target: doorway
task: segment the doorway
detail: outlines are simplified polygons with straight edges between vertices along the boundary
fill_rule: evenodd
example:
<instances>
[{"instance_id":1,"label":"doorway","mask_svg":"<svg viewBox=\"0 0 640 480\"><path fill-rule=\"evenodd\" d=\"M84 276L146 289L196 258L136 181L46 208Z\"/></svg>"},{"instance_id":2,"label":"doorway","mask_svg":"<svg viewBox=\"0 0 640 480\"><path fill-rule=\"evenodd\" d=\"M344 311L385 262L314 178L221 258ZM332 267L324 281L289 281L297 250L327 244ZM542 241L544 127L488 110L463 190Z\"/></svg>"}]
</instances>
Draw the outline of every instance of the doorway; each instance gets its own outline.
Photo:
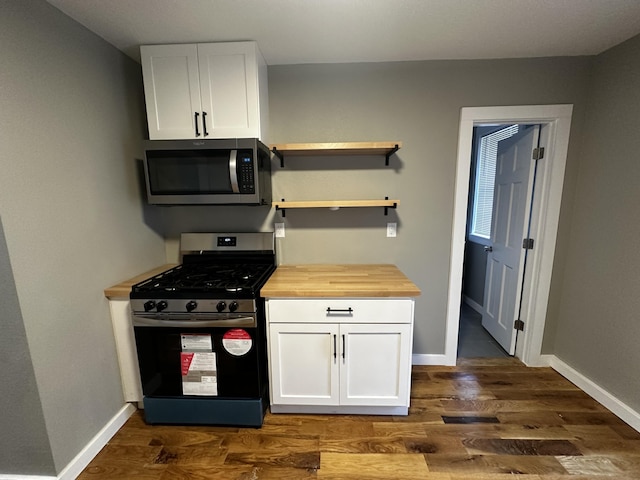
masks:
<instances>
[{"instance_id":1,"label":"doorway","mask_svg":"<svg viewBox=\"0 0 640 480\"><path fill-rule=\"evenodd\" d=\"M525 325L522 336L516 348L515 355L528 365L542 365L541 352L545 318L550 286L567 152L572 110L572 105L544 105L538 106L488 107L463 108L461 112L454 203L454 212L446 328L445 362L449 365L456 365L461 299L463 265L467 218L467 208L472 140L474 126L491 123L522 123L547 125L541 142L549 146L545 158L539 161L533 205L531 211L531 238L535 239L536 247L529 252L529 262L523 283L521 309Z\"/></svg>"},{"instance_id":2,"label":"doorway","mask_svg":"<svg viewBox=\"0 0 640 480\"><path fill-rule=\"evenodd\" d=\"M522 281L526 267L527 250L523 248L523 239L529 236L528 228L536 173L536 160L532 154L534 148L540 151L540 125L516 124L474 125L469 190L468 213L462 293L463 299L460 316L457 357L502 357L514 354L518 333L513 324L519 315Z\"/></svg>"}]
</instances>

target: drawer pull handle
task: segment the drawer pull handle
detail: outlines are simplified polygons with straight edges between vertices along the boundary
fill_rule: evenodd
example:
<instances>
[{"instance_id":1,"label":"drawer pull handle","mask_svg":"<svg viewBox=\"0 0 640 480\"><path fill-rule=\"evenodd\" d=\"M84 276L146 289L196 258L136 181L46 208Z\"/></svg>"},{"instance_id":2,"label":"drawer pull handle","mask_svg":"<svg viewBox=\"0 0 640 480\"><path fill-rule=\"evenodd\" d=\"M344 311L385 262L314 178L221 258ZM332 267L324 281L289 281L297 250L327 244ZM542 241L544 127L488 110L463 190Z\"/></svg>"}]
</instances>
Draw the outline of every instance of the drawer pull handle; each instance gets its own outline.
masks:
<instances>
[{"instance_id":1,"label":"drawer pull handle","mask_svg":"<svg viewBox=\"0 0 640 480\"><path fill-rule=\"evenodd\" d=\"M350 306L348 309L333 309L329 306L326 311L327 315L336 314L341 314L339 313L345 314L349 314L349 315L353 314L353 310Z\"/></svg>"}]
</instances>

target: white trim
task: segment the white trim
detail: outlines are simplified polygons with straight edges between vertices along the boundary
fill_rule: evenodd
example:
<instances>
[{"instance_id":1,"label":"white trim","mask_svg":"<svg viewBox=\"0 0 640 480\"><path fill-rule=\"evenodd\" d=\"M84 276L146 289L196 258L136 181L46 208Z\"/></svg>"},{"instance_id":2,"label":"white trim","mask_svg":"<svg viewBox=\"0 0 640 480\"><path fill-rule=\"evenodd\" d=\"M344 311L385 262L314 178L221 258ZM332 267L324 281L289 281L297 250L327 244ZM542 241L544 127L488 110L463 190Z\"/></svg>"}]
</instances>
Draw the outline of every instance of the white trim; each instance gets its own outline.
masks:
<instances>
[{"instance_id":1,"label":"white trim","mask_svg":"<svg viewBox=\"0 0 640 480\"><path fill-rule=\"evenodd\" d=\"M450 363L446 356L441 354L412 354L412 365L447 365L456 366L455 359L454 359L453 363Z\"/></svg>"},{"instance_id":2,"label":"white trim","mask_svg":"<svg viewBox=\"0 0 640 480\"><path fill-rule=\"evenodd\" d=\"M548 125L550 129L544 172L537 183L540 194L534 197L535 216L532 220L537 230L532 232L532 238L536 238L536 248L531 268L527 268L527 276L536 281L529 281L523 295L523 302L526 308L522 317L527 319L527 327L523 333L524 339L518 342L517 355L526 365L539 364L540 359L555 247L571 120L572 105L533 105L527 106L461 108L461 113L455 186L449 283L446 323L445 362L449 365L455 365L457 349L462 282L472 141L474 125L485 123L538 123Z\"/></svg>"},{"instance_id":3,"label":"white trim","mask_svg":"<svg viewBox=\"0 0 640 480\"><path fill-rule=\"evenodd\" d=\"M542 358L549 362L549 366L555 370L600 403L625 422L640 433L640 413L634 410L602 387L588 378L554 355L546 355Z\"/></svg>"},{"instance_id":4,"label":"white trim","mask_svg":"<svg viewBox=\"0 0 640 480\"><path fill-rule=\"evenodd\" d=\"M0 480L56 480L58 477L47 476L27 475L5 474L0 473Z\"/></svg>"},{"instance_id":5,"label":"white trim","mask_svg":"<svg viewBox=\"0 0 640 480\"><path fill-rule=\"evenodd\" d=\"M291 413L327 415L337 414L358 415L383 415L404 416L408 415L409 406L367 406L345 405L337 405L333 406L325 405L286 405L280 404L270 406L271 413Z\"/></svg>"},{"instance_id":6,"label":"white trim","mask_svg":"<svg viewBox=\"0 0 640 480\"><path fill-rule=\"evenodd\" d=\"M0 473L0 480L75 480L85 468L123 425L127 420L136 410L134 404L125 404L116 414L90 441L70 463L62 470L58 476L18 475Z\"/></svg>"},{"instance_id":7,"label":"white trim","mask_svg":"<svg viewBox=\"0 0 640 480\"><path fill-rule=\"evenodd\" d=\"M84 469L124 424L127 420L136 410L134 404L126 403L119 411L90 441L80 452L60 473L56 478L59 480L73 480L77 478Z\"/></svg>"},{"instance_id":8,"label":"white trim","mask_svg":"<svg viewBox=\"0 0 640 480\"><path fill-rule=\"evenodd\" d=\"M555 357L554 355L550 354L545 354L540 356L540 361L538 365L536 366L541 367L550 367L552 362Z\"/></svg>"},{"instance_id":9,"label":"white trim","mask_svg":"<svg viewBox=\"0 0 640 480\"><path fill-rule=\"evenodd\" d=\"M484 307L469 297L465 295L463 295L463 302L469 306L471 308L478 313L482 315L484 312Z\"/></svg>"}]
</instances>

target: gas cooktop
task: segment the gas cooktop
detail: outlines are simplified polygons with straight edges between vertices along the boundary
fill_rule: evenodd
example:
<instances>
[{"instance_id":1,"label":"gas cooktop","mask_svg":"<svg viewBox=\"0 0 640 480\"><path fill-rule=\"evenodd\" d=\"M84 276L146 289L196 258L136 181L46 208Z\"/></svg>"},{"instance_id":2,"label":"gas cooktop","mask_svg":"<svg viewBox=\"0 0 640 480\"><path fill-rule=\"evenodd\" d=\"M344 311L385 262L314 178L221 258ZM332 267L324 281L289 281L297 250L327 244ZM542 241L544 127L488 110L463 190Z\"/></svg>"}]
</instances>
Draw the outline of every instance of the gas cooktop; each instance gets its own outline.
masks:
<instances>
[{"instance_id":1,"label":"gas cooktop","mask_svg":"<svg viewBox=\"0 0 640 480\"><path fill-rule=\"evenodd\" d=\"M172 298L184 298L196 296L200 298L214 298L218 296L228 297L232 294L237 294L241 296L257 296L259 289L275 269L275 265L263 264L242 264L195 263L180 265L141 282L132 287L131 298L145 298L154 295Z\"/></svg>"},{"instance_id":2,"label":"gas cooktop","mask_svg":"<svg viewBox=\"0 0 640 480\"><path fill-rule=\"evenodd\" d=\"M181 256L182 264L133 285L130 295L132 312L167 315L187 313L193 315L208 313L233 314L241 312L255 311L260 300L260 289L276 268L274 239L272 231L258 233L190 233L181 235Z\"/></svg>"}]
</instances>

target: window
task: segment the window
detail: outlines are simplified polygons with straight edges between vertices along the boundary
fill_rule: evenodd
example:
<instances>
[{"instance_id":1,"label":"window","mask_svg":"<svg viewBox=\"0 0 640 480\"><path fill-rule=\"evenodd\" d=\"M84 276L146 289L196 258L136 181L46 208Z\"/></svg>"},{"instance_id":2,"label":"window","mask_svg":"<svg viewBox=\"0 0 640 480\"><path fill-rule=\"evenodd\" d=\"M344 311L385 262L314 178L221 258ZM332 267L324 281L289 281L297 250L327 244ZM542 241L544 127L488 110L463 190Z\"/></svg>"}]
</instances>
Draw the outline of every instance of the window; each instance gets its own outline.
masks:
<instances>
[{"instance_id":1,"label":"window","mask_svg":"<svg viewBox=\"0 0 640 480\"><path fill-rule=\"evenodd\" d=\"M498 142L512 136L518 132L519 125L512 125L481 137L477 150L475 166L475 180L470 235L490 240L493 203L493 198Z\"/></svg>"}]
</instances>

